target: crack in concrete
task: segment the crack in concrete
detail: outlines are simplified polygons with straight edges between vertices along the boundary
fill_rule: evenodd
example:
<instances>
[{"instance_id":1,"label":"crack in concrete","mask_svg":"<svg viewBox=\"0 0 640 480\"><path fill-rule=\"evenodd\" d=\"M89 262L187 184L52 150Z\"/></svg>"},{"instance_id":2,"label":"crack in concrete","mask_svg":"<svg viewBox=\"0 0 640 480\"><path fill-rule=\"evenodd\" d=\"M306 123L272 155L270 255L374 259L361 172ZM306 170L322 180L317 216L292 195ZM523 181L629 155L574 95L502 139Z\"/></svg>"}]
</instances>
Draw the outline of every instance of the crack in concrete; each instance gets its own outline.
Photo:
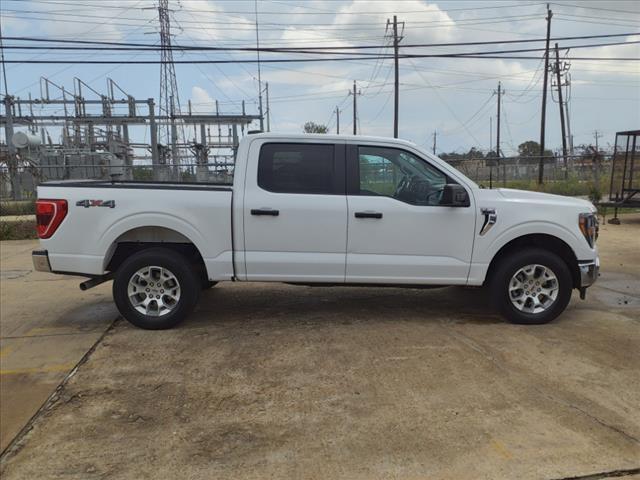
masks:
<instances>
[{"instance_id":1,"label":"crack in concrete","mask_svg":"<svg viewBox=\"0 0 640 480\"><path fill-rule=\"evenodd\" d=\"M636 443L640 443L640 439L637 438L618 427L612 425L582 409L572 404L566 404L571 408L577 410L595 421L601 425L610 429L622 435L628 439Z\"/></svg>"},{"instance_id":2,"label":"crack in concrete","mask_svg":"<svg viewBox=\"0 0 640 480\"><path fill-rule=\"evenodd\" d=\"M551 401L568 408L576 410L602 426L611 430L621 435L630 441L640 444L640 439L628 433L621 428L608 423L596 416L591 414L583 409L569 402L564 401L543 391L534 385L529 384L539 395ZM497 361L493 355L471 338L466 335L450 329L449 333L457 340L483 356L492 363L500 370L508 374L515 373L509 369L503 364Z\"/></svg>"},{"instance_id":3,"label":"crack in concrete","mask_svg":"<svg viewBox=\"0 0 640 480\"><path fill-rule=\"evenodd\" d=\"M627 291L623 291L619 290L609 287L603 285L599 285L598 288L606 290L623 295L624 295L638 299L640 299L640 295L639 294L631 293Z\"/></svg>"},{"instance_id":4,"label":"crack in concrete","mask_svg":"<svg viewBox=\"0 0 640 480\"><path fill-rule=\"evenodd\" d=\"M6 336L0 337L0 340L19 339L43 338L50 337L67 336L88 335L97 333L97 331L87 331L83 332L81 331L75 332L59 333L45 334L23 335Z\"/></svg>"},{"instance_id":5,"label":"crack in concrete","mask_svg":"<svg viewBox=\"0 0 640 480\"><path fill-rule=\"evenodd\" d=\"M90 357L99 345L114 328L121 317L117 316L111 323L64 378L52 393L25 425L9 443L5 449L0 454L0 477L2 474L2 465L11 457L15 456L24 446L27 435L32 431L35 423L44 412L50 410L60 399L60 397L70 379L75 375L80 367L88 361Z\"/></svg>"},{"instance_id":6,"label":"crack in concrete","mask_svg":"<svg viewBox=\"0 0 640 480\"><path fill-rule=\"evenodd\" d=\"M616 478L628 476L638 474L640 474L640 468L633 468L631 469L615 470L584 475L573 476L550 479L553 480L599 480L609 478Z\"/></svg>"}]
</instances>

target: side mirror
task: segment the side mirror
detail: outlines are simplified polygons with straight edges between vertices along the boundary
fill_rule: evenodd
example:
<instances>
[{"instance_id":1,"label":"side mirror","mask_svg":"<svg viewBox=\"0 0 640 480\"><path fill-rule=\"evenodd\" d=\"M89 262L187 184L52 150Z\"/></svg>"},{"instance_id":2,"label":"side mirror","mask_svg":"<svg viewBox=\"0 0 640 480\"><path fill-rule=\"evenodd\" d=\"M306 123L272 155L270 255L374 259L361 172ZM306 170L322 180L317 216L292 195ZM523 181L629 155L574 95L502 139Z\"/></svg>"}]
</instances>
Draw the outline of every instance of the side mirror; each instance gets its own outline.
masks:
<instances>
[{"instance_id":1,"label":"side mirror","mask_svg":"<svg viewBox=\"0 0 640 480\"><path fill-rule=\"evenodd\" d=\"M470 206L470 202L469 195L465 188L458 184L446 184L443 189L440 204L441 206L462 207L466 207Z\"/></svg>"}]
</instances>

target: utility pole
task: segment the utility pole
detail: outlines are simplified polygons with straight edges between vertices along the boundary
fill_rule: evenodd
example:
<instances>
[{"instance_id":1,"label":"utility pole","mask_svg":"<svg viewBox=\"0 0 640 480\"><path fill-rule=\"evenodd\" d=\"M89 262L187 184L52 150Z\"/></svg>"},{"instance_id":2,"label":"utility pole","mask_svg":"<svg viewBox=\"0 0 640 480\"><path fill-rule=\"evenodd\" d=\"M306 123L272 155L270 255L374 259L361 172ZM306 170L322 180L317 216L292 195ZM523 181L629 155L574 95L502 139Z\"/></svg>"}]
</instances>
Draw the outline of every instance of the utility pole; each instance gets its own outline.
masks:
<instances>
[{"instance_id":1,"label":"utility pole","mask_svg":"<svg viewBox=\"0 0 640 480\"><path fill-rule=\"evenodd\" d=\"M559 58L559 50L558 43L555 43L555 49L556 63L555 65L556 79L558 91L558 98L560 114L563 156L563 161L565 169L565 180L568 176L567 151L567 142L565 124L562 86L561 73L561 66Z\"/></svg>"},{"instance_id":2,"label":"utility pole","mask_svg":"<svg viewBox=\"0 0 640 480\"><path fill-rule=\"evenodd\" d=\"M570 77L567 72L565 83L567 95L564 100L565 102L565 115L566 121L567 135L569 150L570 157L573 157L574 152L573 137L571 132L570 115L569 103L570 101L569 95L570 89ZM573 161L571 158L571 162Z\"/></svg>"},{"instance_id":3,"label":"utility pole","mask_svg":"<svg viewBox=\"0 0 640 480\"><path fill-rule=\"evenodd\" d=\"M340 111L338 106L336 106L336 111L335 109L336 114L336 118L337 122L336 126L337 128L337 132L336 132L339 136L340 132Z\"/></svg>"},{"instance_id":4,"label":"utility pole","mask_svg":"<svg viewBox=\"0 0 640 480\"><path fill-rule=\"evenodd\" d=\"M265 84L266 108L267 124L267 132L270 132L270 114L269 93L269 85L267 81Z\"/></svg>"},{"instance_id":5,"label":"utility pole","mask_svg":"<svg viewBox=\"0 0 640 480\"><path fill-rule=\"evenodd\" d=\"M491 190L492 186L493 172L493 168L494 160L491 159L489 165L489 187ZM491 153L493 149L492 143L493 139L493 117L490 116L490 144L489 153Z\"/></svg>"},{"instance_id":6,"label":"utility pole","mask_svg":"<svg viewBox=\"0 0 640 480\"><path fill-rule=\"evenodd\" d=\"M492 127L492 123L493 117L490 116L490 139L489 152L491 153L493 148L492 144L493 138Z\"/></svg>"},{"instance_id":7,"label":"utility pole","mask_svg":"<svg viewBox=\"0 0 640 480\"><path fill-rule=\"evenodd\" d=\"M402 34L398 35L398 25L397 16L394 14L392 23L393 33L394 59L394 70L395 74L394 83L394 138L398 138L399 108L399 44L402 39ZM389 27L391 21L387 20L387 30ZM404 30L404 22L401 22L402 26Z\"/></svg>"},{"instance_id":8,"label":"utility pole","mask_svg":"<svg viewBox=\"0 0 640 480\"><path fill-rule=\"evenodd\" d=\"M6 69L4 53L4 48L2 40L2 31L0 26L0 58L2 69L3 74L5 98L9 96L8 91L8 86L7 82ZM6 138L8 146L10 143L10 138Z\"/></svg>"},{"instance_id":9,"label":"utility pole","mask_svg":"<svg viewBox=\"0 0 640 480\"><path fill-rule=\"evenodd\" d=\"M497 114L496 149L496 155L499 163L501 154L500 148L500 143L501 129L500 125L501 115L501 93L504 93L501 86L501 82L499 82L497 92Z\"/></svg>"},{"instance_id":10,"label":"utility pole","mask_svg":"<svg viewBox=\"0 0 640 480\"><path fill-rule=\"evenodd\" d=\"M432 150L434 155L436 154L436 150L437 136L437 132L438 131L434 130L433 137L433 150Z\"/></svg>"},{"instance_id":11,"label":"utility pole","mask_svg":"<svg viewBox=\"0 0 640 480\"><path fill-rule=\"evenodd\" d=\"M594 133L595 143L596 155L599 151L599 148L598 139L603 136L602 134L597 131L599 130L595 130Z\"/></svg>"},{"instance_id":12,"label":"utility pole","mask_svg":"<svg viewBox=\"0 0 640 480\"><path fill-rule=\"evenodd\" d=\"M546 108L548 76L549 60L549 51L550 35L552 12L549 8L549 4L547 4L547 18L546 43L545 52L544 73L542 103L540 142L540 153L538 175L538 184L543 184L544 166L545 134Z\"/></svg>"},{"instance_id":13,"label":"utility pole","mask_svg":"<svg viewBox=\"0 0 640 480\"><path fill-rule=\"evenodd\" d=\"M361 91L358 91L357 88L356 82L354 79L353 86L353 90L348 94L353 95L353 135L357 135L357 95L361 95Z\"/></svg>"},{"instance_id":14,"label":"utility pole","mask_svg":"<svg viewBox=\"0 0 640 480\"><path fill-rule=\"evenodd\" d=\"M498 84L497 95L497 121L496 144L496 150L498 173L498 178L499 178L501 159L500 141L501 129L500 123L501 117L501 95L504 91L501 86L500 80ZM506 166L503 165L503 183L506 187Z\"/></svg>"},{"instance_id":15,"label":"utility pole","mask_svg":"<svg viewBox=\"0 0 640 480\"><path fill-rule=\"evenodd\" d=\"M256 42L257 64L258 81L259 103L260 129L262 131L264 131L264 117L263 113L262 92L261 74L260 53L259 31L258 16L258 0L254 0L255 16Z\"/></svg>"}]
</instances>

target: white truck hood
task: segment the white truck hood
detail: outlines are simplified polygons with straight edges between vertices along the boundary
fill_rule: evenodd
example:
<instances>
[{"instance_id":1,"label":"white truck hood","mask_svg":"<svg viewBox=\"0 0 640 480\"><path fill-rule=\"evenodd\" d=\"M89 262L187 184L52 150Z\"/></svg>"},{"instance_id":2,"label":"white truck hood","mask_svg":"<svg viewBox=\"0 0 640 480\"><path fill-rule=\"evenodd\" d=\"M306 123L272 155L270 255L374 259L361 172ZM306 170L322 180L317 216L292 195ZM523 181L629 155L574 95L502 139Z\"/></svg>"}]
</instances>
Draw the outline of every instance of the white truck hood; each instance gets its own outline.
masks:
<instances>
[{"instance_id":1,"label":"white truck hood","mask_svg":"<svg viewBox=\"0 0 640 480\"><path fill-rule=\"evenodd\" d=\"M551 194L531 191L503 188L496 189L483 189L479 190L479 199L483 201L500 200L533 205L553 206L579 208L584 210L584 212L595 212L596 208L588 200L572 197Z\"/></svg>"}]
</instances>

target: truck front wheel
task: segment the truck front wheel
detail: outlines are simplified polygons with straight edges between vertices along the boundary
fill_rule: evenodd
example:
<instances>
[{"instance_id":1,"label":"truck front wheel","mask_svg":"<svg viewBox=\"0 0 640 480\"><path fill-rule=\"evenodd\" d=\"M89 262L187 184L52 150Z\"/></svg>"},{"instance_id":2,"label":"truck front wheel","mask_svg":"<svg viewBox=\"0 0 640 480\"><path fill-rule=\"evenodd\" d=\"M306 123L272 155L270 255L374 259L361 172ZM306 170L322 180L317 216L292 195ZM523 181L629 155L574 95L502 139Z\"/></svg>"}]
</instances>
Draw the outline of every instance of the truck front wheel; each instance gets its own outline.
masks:
<instances>
[{"instance_id":1,"label":"truck front wheel","mask_svg":"<svg viewBox=\"0 0 640 480\"><path fill-rule=\"evenodd\" d=\"M164 248L151 248L135 254L122 263L115 274L113 285L113 296L118 309L124 318L137 327L154 330L171 328L181 322L192 310L197 302L201 288L199 279L186 258L174 251Z\"/></svg>"},{"instance_id":2,"label":"truck front wheel","mask_svg":"<svg viewBox=\"0 0 640 480\"><path fill-rule=\"evenodd\" d=\"M491 280L491 295L494 304L503 316L512 323L521 324L542 324L550 322L564 311L570 300L572 289L572 278L569 269L564 261L557 255L546 250L534 248L530 248L520 251L515 251L502 258Z\"/></svg>"}]
</instances>

